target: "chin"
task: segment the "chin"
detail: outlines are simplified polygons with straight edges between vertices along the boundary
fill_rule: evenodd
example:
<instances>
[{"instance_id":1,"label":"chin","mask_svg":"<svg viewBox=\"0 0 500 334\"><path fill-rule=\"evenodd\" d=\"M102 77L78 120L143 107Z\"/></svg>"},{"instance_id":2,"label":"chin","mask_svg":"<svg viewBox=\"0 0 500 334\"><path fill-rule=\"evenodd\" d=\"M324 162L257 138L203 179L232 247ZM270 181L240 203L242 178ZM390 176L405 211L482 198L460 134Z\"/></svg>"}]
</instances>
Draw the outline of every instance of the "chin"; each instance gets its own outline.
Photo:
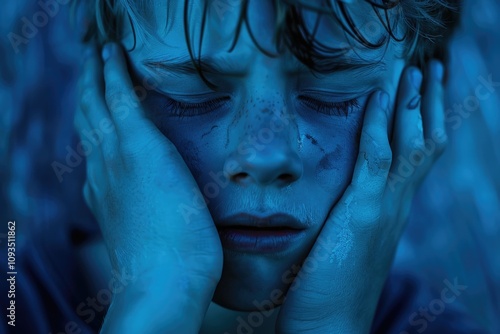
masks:
<instances>
[{"instance_id":1,"label":"chin","mask_svg":"<svg viewBox=\"0 0 500 334\"><path fill-rule=\"evenodd\" d=\"M298 271L299 265L303 260L306 252L296 250L289 254L278 256L274 254L255 254L241 253L224 250L224 263L223 272L214 294L213 302L225 308L237 311L243 311L247 312L268 310L280 306L286 293Z\"/></svg>"}]
</instances>

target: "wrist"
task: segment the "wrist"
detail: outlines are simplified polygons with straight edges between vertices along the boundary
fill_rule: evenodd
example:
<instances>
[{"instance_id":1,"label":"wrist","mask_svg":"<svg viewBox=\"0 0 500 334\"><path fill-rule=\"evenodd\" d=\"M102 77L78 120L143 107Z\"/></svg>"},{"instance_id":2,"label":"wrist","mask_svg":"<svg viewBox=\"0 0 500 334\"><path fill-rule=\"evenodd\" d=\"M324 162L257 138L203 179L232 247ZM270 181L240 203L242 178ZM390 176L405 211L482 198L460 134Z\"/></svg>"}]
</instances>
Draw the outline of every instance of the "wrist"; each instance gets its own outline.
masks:
<instances>
[{"instance_id":1,"label":"wrist","mask_svg":"<svg viewBox=\"0 0 500 334\"><path fill-rule=\"evenodd\" d=\"M215 289L215 285L211 286L205 285L202 289L198 284L194 284L190 277L181 275L160 275L142 275L120 292L115 294L105 319L101 334L154 333L172 332L187 333L198 333ZM170 273L175 271L169 269Z\"/></svg>"},{"instance_id":2,"label":"wrist","mask_svg":"<svg viewBox=\"0 0 500 334\"><path fill-rule=\"evenodd\" d=\"M151 302L131 301L114 301L110 306L100 333L103 334L128 334L141 333L145 334L168 333L198 333L201 326L202 319L196 321L191 313L186 311L186 307L180 307L169 303L165 304L160 308L153 308Z\"/></svg>"},{"instance_id":3,"label":"wrist","mask_svg":"<svg viewBox=\"0 0 500 334\"><path fill-rule=\"evenodd\" d=\"M316 308L311 312L307 306L304 306L305 312L298 312L278 318L276 329L278 334L299 334L331 333L346 334L355 333L366 334L370 333L373 321L383 286L382 278L372 276L370 282L363 278L358 280L349 282L353 285L341 289L343 295L338 295L336 300L327 302L320 308Z\"/></svg>"}]
</instances>

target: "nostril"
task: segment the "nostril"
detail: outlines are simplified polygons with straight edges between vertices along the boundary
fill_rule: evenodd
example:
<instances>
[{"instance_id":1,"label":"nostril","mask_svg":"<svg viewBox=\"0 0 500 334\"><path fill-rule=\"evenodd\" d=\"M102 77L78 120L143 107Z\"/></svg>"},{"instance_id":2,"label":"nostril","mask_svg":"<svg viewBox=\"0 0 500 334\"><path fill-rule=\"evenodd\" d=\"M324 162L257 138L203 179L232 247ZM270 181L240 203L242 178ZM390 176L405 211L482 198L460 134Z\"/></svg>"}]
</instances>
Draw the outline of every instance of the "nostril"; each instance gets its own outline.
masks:
<instances>
[{"instance_id":1,"label":"nostril","mask_svg":"<svg viewBox=\"0 0 500 334\"><path fill-rule=\"evenodd\" d=\"M288 173L284 173L279 176L279 180L286 183L290 183L294 181L296 179L293 175Z\"/></svg>"}]
</instances>

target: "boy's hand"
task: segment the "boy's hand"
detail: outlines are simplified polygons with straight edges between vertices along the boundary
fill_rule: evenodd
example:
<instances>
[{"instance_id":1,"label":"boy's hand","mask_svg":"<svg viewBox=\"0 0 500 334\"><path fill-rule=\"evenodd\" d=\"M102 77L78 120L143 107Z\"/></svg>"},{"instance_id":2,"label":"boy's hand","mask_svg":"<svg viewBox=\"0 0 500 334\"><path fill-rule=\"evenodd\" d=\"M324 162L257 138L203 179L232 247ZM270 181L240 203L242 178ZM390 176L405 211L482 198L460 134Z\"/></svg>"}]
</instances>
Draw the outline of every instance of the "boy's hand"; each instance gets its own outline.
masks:
<instances>
[{"instance_id":1,"label":"boy's hand","mask_svg":"<svg viewBox=\"0 0 500 334\"><path fill-rule=\"evenodd\" d=\"M421 72L416 68L409 68L404 71L400 81L393 131L388 131L391 115L387 93L379 92L374 93L368 105L364 122L358 158L352 181L342 197L332 210L301 270L289 290L280 311L276 329L278 333L368 333L384 283L389 272L399 239L406 224L413 196L419 184L443 150L446 142L442 85L443 67L438 61L431 61L422 99L420 102Z\"/></svg>"},{"instance_id":2,"label":"boy's hand","mask_svg":"<svg viewBox=\"0 0 500 334\"><path fill-rule=\"evenodd\" d=\"M125 270L137 279L121 293L116 295L110 307L103 329L106 333L148 333L148 324L151 331L185 332L200 326L222 271L222 249L216 228L194 179L174 145L146 118L134 91L121 47L116 44L107 44L103 51L104 64L95 49L90 48L86 60L80 86L81 100L75 118L75 125L84 141L84 134L101 127L106 122L111 122L113 127L87 157L87 178L84 188L84 198L99 223L114 269L120 272ZM193 202L197 197L202 202L187 222L182 210L192 210Z\"/></svg>"}]
</instances>

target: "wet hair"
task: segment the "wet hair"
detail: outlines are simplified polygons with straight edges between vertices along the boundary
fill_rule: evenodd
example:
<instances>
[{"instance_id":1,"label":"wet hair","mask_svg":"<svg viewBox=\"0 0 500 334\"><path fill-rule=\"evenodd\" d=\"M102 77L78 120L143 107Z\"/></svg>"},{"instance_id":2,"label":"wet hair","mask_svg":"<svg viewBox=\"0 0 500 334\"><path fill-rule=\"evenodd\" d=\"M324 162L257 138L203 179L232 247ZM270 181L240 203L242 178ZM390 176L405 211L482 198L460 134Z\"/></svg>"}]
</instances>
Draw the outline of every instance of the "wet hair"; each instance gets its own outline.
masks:
<instances>
[{"instance_id":1,"label":"wet hair","mask_svg":"<svg viewBox=\"0 0 500 334\"><path fill-rule=\"evenodd\" d=\"M339 63L335 61L353 47L352 42L350 47L332 47L319 42L315 37L317 25L311 30L304 20L304 11L315 11L322 16L327 15L334 19L342 28L350 41L354 41L357 47L372 49L379 49L387 46L390 39L404 43L404 56L414 65L423 66L430 57L444 58L443 41L447 38L452 27L458 20L458 0L362 0L369 4L387 32L381 40L371 40L366 27L358 27L352 16L348 3L338 0L321 0L316 6L311 0L272 0L276 14L276 24L274 38L278 54L288 50L301 62L313 71L320 73L328 73L339 69ZM148 22L144 18L144 13L151 13L151 2L143 0L88 0L94 5L90 10L91 20L83 41L95 40L99 43L120 39L120 27L125 19L130 22L134 33L134 46L140 26L147 26ZM193 41L191 32L189 10L191 0L176 0L179 6L184 1L184 14L183 19L186 42L193 64L207 84L199 61L201 54L195 55L194 44L201 46L209 5L215 1L224 2L229 0L202 0L203 7L199 41ZM251 0L238 0L241 3L239 17L234 36L232 47L236 45L242 26L246 26L256 46L264 53L273 57L274 53L261 47L251 30L248 17L248 6Z\"/></svg>"}]
</instances>

